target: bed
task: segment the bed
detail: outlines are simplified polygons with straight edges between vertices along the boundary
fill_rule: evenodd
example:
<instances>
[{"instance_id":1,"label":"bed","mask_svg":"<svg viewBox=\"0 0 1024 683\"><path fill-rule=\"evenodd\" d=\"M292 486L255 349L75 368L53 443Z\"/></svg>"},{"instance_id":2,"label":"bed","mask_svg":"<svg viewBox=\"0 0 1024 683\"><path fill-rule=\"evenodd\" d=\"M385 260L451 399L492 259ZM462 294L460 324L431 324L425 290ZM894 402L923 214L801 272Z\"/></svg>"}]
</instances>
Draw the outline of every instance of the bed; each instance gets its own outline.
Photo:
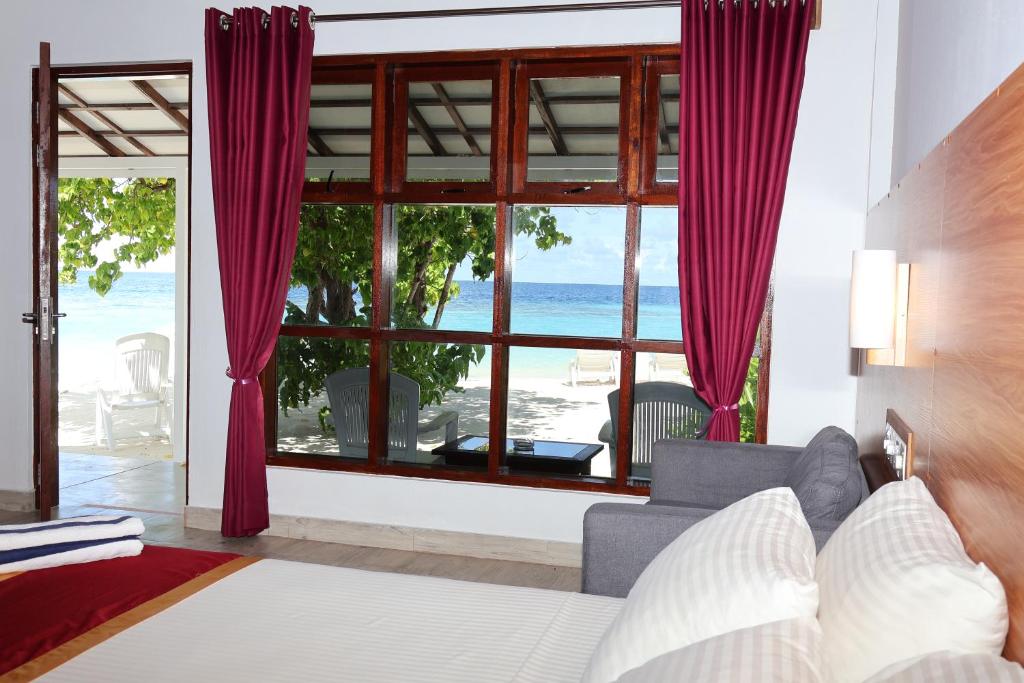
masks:
<instances>
[{"instance_id":1,"label":"bed","mask_svg":"<svg viewBox=\"0 0 1024 683\"><path fill-rule=\"evenodd\" d=\"M157 575L176 565L177 580L155 581L161 588L145 598L135 589L132 599L99 609L94 600L77 601L49 619L49 629L36 635L22 631L23 662L6 673L2 680L82 681L287 680L390 681L578 681L599 638L622 606L619 598L383 573L284 561L150 547L144 553ZM5 605L29 605L50 581L58 594L71 575L78 584L129 559L32 572L0 582L0 597ZM180 569L198 560L197 570ZM32 582L17 583L32 573Z\"/></svg>"}]
</instances>

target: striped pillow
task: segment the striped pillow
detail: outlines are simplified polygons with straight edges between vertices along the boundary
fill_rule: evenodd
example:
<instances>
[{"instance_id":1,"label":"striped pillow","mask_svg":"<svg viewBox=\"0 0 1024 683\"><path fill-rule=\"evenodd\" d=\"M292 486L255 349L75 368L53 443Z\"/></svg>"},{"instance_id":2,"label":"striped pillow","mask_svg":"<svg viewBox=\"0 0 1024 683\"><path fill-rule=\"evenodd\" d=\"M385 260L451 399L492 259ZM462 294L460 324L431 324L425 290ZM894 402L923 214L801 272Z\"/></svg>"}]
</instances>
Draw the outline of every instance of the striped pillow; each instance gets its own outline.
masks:
<instances>
[{"instance_id":1,"label":"striped pillow","mask_svg":"<svg viewBox=\"0 0 1024 683\"><path fill-rule=\"evenodd\" d=\"M714 681L718 683L817 683L821 681L821 630L815 618L801 618L780 621L739 630L695 643L686 647L655 658L638 668L631 670L618 679L617 683L678 683L684 681Z\"/></svg>"},{"instance_id":2,"label":"striped pillow","mask_svg":"<svg viewBox=\"0 0 1024 683\"><path fill-rule=\"evenodd\" d=\"M693 525L666 547L645 569L630 592L621 611L598 643L583 678L586 683L607 683L654 658L693 643L736 630L780 620L815 616L818 590L813 577L815 552L814 539L793 491L785 487L759 492L730 506Z\"/></svg>"},{"instance_id":3,"label":"striped pillow","mask_svg":"<svg viewBox=\"0 0 1024 683\"><path fill-rule=\"evenodd\" d=\"M984 564L975 564L968 556L954 527L918 477L881 487L840 525L818 556L816 573L821 595L818 616L824 635L823 648L825 663L835 681L862 681L891 664L932 652L949 651L998 655L1002 651L1009 625L1005 593L997 577Z\"/></svg>"},{"instance_id":4,"label":"striped pillow","mask_svg":"<svg viewBox=\"0 0 1024 683\"><path fill-rule=\"evenodd\" d=\"M867 683L958 683L966 681L984 681L988 683L1024 683L1024 669L1020 665L997 656L986 654L961 654L950 652L938 652L898 663L888 667L871 678Z\"/></svg>"}]
</instances>

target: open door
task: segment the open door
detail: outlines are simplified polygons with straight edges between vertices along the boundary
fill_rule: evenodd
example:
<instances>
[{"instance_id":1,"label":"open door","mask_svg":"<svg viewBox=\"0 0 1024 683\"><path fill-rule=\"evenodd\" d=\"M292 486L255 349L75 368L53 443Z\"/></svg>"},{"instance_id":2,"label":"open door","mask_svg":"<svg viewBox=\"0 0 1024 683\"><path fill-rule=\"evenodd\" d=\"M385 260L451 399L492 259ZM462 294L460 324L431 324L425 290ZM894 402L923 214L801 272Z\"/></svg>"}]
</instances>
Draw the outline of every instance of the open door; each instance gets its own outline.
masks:
<instances>
[{"instance_id":1,"label":"open door","mask_svg":"<svg viewBox=\"0 0 1024 683\"><path fill-rule=\"evenodd\" d=\"M35 76L33 174L35 191L34 204L34 264L33 311L23 314L23 321L33 325L34 333L33 357L35 450L34 459L34 474L40 520L50 520L53 507L58 503L59 476L58 455L58 405L57 386L56 319L63 316L57 313L57 243L56 234L57 192L57 164L56 81L50 67L50 43L40 43L40 64Z\"/></svg>"}]
</instances>

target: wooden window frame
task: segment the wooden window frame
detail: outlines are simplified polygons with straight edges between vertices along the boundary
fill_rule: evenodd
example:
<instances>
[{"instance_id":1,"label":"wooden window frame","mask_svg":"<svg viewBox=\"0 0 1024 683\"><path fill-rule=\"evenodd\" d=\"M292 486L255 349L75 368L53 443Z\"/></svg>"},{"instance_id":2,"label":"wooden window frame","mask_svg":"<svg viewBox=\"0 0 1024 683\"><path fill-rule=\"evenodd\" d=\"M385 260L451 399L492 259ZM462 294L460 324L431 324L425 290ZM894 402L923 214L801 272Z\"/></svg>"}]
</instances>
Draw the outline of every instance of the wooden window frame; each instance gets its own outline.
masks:
<instances>
[{"instance_id":1,"label":"wooden window frame","mask_svg":"<svg viewBox=\"0 0 1024 683\"><path fill-rule=\"evenodd\" d=\"M662 198L668 195L677 196L679 182L658 182L657 177L657 161L659 154L659 126L661 106L660 81L661 76L680 74L680 61L677 57L649 57L645 70L643 117L644 121L642 127L644 134L641 141L642 186L641 191L644 196ZM682 140L680 135L680 154L682 146Z\"/></svg>"},{"instance_id":2,"label":"wooden window frame","mask_svg":"<svg viewBox=\"0 0 1024 683\"><path fill-rule=\"evenodd\" d=\"M512 186L515 193L533 198L532 203L605 203L612 201L618 205L626 195L630 118L634 114L631 97L631 59L621 57L601 60L563 60L527 61L517 64L515 71L514 135L512 153ZM615 77L619 79L619 104L617 172L615 181L585 183L581 181L560 181L554 182L532 181L528 180L529 134L531 101L530 84L533 79L556 78L586 78Z\"/></svg>"},{"instance_id":3,"label":"wooden window frame","mask_svg":"<svg viewBox=\"0 0 1024 683\"><path fill-rule=\"evenodd\" d=\"M395 67L394 117L392 135L391 186L392 192L403 197L406 203L436 202L439 195L446 197L447 203L482 203L492 201L495 194L498 159L495 135L499 128L499 115L498 108L501 65L495 61L476 64L450 64L399 66ZM408 180L408 129L409 83L421 82L482 81L491 80L491 126L492 136L489 155L489 177L487 181L464 181L452 180L435 182Z\"/></svg>"},{"instance_id":4,"label":"wooden window frame","mask_svg":"<svg viewBox=\"0 0 1024 683\"><path fill-rule=\"evenodd\" d=\"M279 336L324 337L366 341L370 346L369 445L366 460L343 459L338 456L291 453L277 450L277 373L275 352L260 379L264 393L267 465L560 489L648 495L649 486L628 484L627 475L632 455L632 419L636 353L649 352L684 354L683 342L636 339L639 274L636 264L643 206L672 206L678 203L677 183L654 183L654 165L649 165L645 131L649 125L651 74L678 59L679 44L434 53L326 56L314 58L314 83L363 82L372 77L373 91L370 183L336 183L329 194L323 183L306 182L303 203L371 204L374 211L374 247L370 326L361 328L312 325L282 325ZM515 334L510 331L513 207L527 204L553 206L613 205L626 207L621 338ZM518 347L620 351L620 395L616 479L509 473L504 465L510 349ZM394 205L418 203L487 204L496 206L493 328L488 332L392 328L390 316L398 237L393 214ZM491 357L489 428L490 447L486 470L465 470L386 461L390 344L399 341L490 345ZM575 75L620 75L619 181L586 193L564 194L565 188L579 183L525 183L528 110L521 109L528 76L552 77ZM402 84L414 80L471 80L484 69L493 69L490 182L405 182L407 126ZM756 442L765 442L769 339L762 341ZM770 330L771 308L769 300L761 330Z\"/></svg>"}]
</instances>

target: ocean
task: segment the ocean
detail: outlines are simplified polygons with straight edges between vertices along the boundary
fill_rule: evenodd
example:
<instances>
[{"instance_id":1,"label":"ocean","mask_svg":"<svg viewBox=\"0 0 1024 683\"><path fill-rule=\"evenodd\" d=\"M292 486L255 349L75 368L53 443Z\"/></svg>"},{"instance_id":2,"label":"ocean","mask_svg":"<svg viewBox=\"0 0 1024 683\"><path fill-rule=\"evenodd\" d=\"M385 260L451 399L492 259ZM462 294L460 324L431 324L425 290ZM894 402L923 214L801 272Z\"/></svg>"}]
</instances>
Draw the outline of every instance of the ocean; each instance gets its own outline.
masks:
<instances>
[{"instance_id":1,"label":"ocean","mask_svg":"<svg viewBox=\"0 0 1024 683\"><path fill-rule=\"evenodd\" d=\"M102 358L110 358L115 339L129 334L150 331L174 337L174 273L127 272L103 298L88 288L88 272L81 272L76 284L60 285L58 292L58 310L68 314L58 325L63 359L75 362L61 362L61 385L94 382L97 374L103 375L110 364ZM512 289L511 331L515 333L536 334L619 337L621 333L622 289L615 285L515 283ZM674 287L641 286L638 298L638 337L669 340L681 340L678 290ZM492 318L493 286L491 282L461 281L458 297L448 303L439 328L447 330L490 331ZM510 370L520 376L566 377L574 350L540 349L519 347L511 349ZM303 287L289 292L289 300L301 306L305 304L306 292ZM482 379L490 373L486 359L471 374Z\"/></svg>"}]
</instances>

